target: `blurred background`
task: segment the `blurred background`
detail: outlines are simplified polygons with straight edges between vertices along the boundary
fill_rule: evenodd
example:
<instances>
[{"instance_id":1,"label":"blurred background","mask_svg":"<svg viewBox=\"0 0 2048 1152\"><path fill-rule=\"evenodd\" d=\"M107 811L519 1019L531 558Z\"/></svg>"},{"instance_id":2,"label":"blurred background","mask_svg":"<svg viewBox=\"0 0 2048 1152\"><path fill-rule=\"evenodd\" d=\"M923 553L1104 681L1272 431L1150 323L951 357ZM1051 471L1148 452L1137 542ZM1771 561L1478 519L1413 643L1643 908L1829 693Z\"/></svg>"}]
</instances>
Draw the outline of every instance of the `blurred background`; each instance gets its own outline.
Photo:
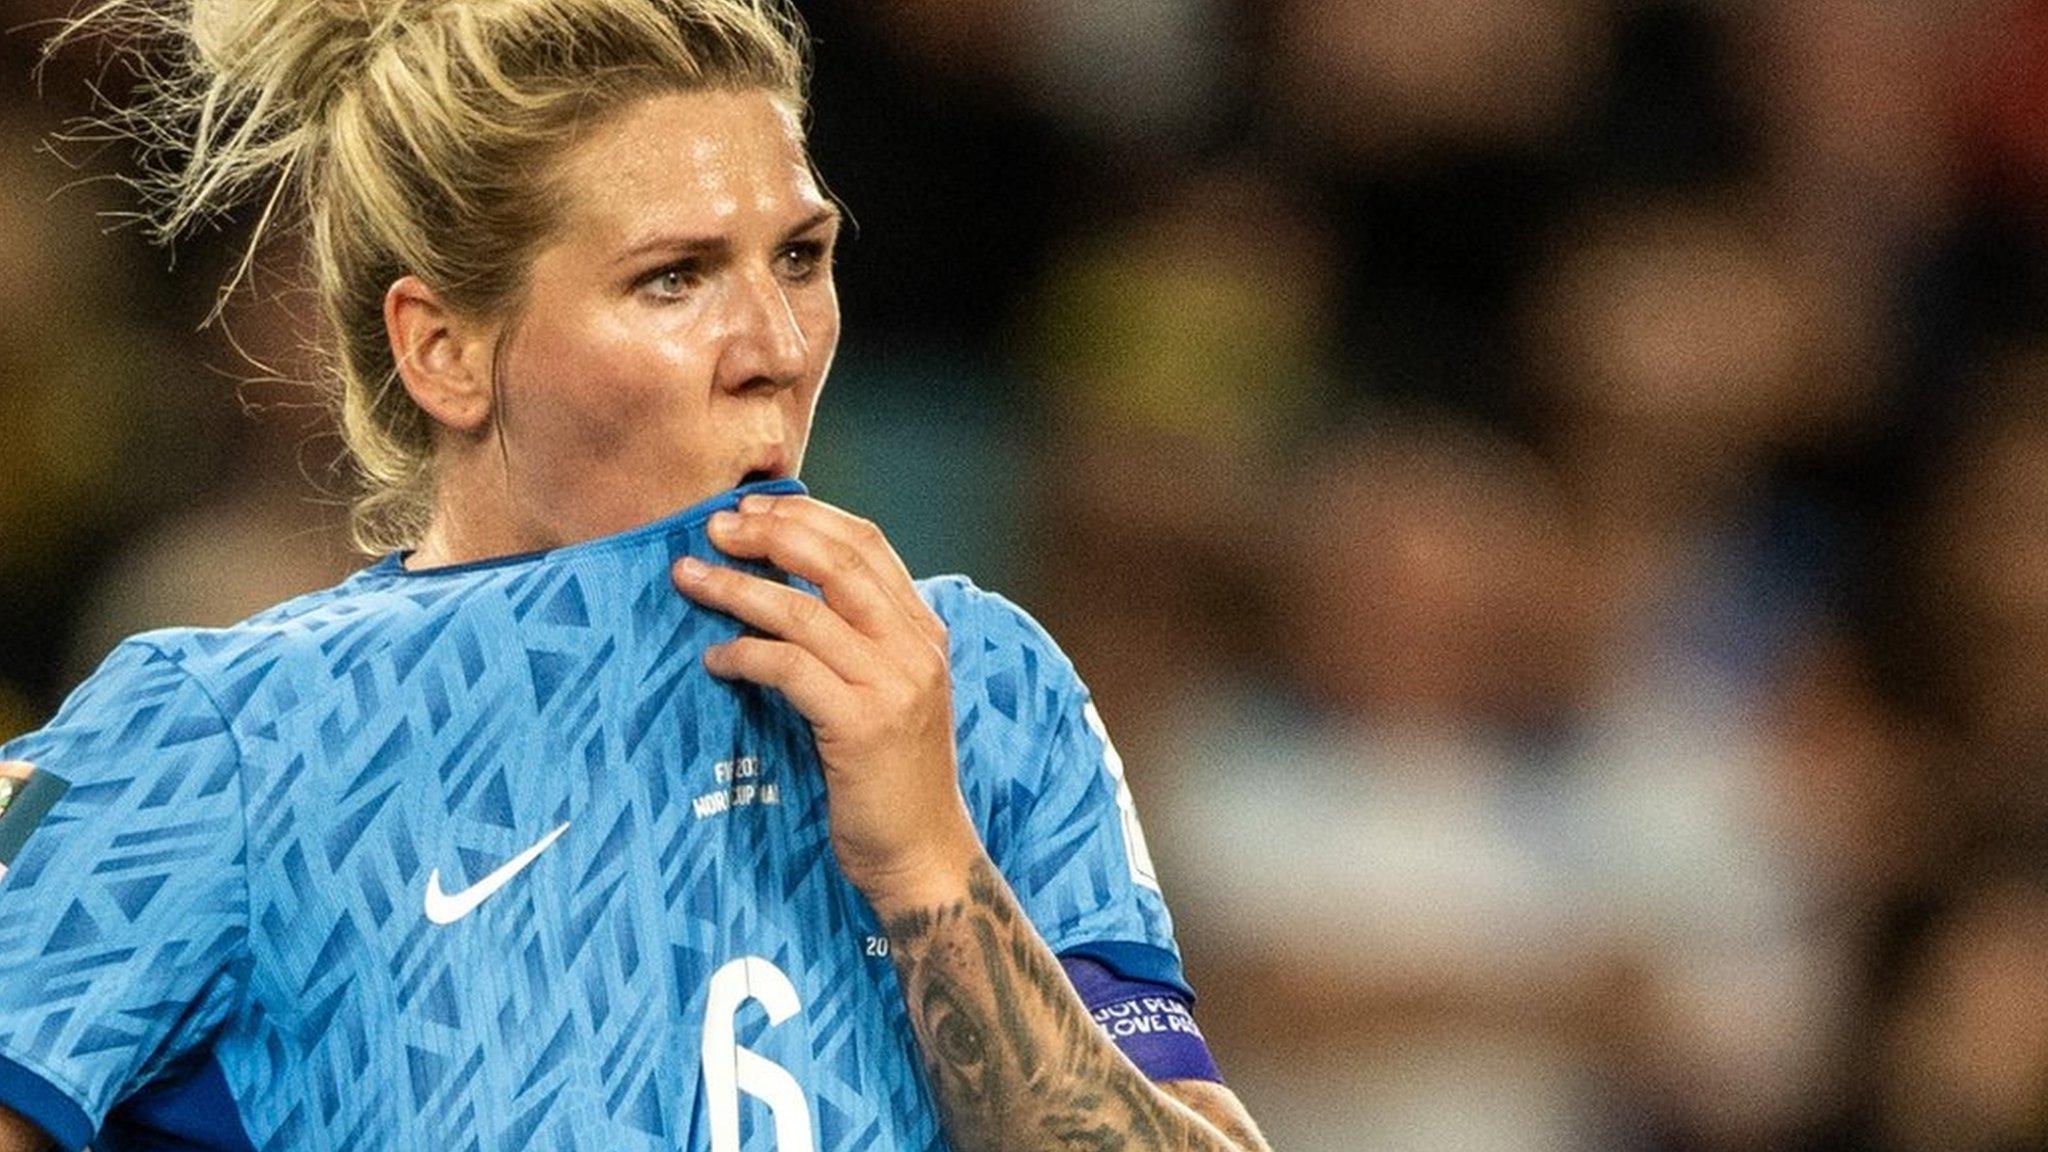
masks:
<instances>
[{"instance_id":1,"label":"blurred background","mask_svg":"<svg viewBox=\"0 0 2048 1152\"><path fill-rule=\"evenodd\" d=\"M821 167L858 222L840 268L848 330L805 478L819 495L879 519L919 574L964 570L1043 618L1082 668L1127 758L1220 1062L1282 1152L1767 1149L1998 1152L2048 1147L2048 2L1974 0L802 0L819 42L813 143ZM280 249L218 327L199 329L239 249L235 221L166 255L119 227L118 153L69 170L37 146L85 103L99 66L87 49L30 78L43 19L69 3L1 0L0 275L0 737L39 723L121 635L169 623L224 623L350 571L336 444L312 389L304 290Z\"/></svg>"}]
</instances>

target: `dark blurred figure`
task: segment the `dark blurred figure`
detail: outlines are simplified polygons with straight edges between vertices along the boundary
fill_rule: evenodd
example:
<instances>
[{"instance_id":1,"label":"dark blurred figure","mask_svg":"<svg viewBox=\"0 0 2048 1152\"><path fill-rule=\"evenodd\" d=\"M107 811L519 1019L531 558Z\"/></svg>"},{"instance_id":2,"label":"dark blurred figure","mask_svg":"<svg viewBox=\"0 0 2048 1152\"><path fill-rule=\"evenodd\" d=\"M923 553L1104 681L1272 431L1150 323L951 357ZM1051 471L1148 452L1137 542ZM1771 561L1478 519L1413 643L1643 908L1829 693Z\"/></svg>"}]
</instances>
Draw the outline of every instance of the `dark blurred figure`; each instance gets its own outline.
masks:
<instances>
[{"instance_id":1,"label":"dark blurred figure","mask_svg":"<svg viewBox=\"0 0 2048 1152\"><path fill-rule=\"evenodd\" d=\"M960 3L937 0L819 0L801 5L819 44L812 133L817 166L854 221L839 260L848 339L841 358L851 362L905 345L944 353L986 374L1013 310L1025 296L1057 239L1083 223L1088 198L1075 191L1093 185L1089 151L1023 97L1031 42L1030 0Z\"/></svg>"},{"instance_id":2,"label":"dark blurred figure","mask_svg":"<svg viewBox=\"0 0 2048 1152\"><path fill-rule=\"evenodd\" d=\"M1439 417L1372 420L1359 434L1332 435L1294 469L1261 537L1277 615L1264 660L1187 702L1152 816L1177 832L1161 841L1163 873L1183 892L1211 1029L1238 1057L1231 1074L1272 1109L1275 1146L1312 1150L1517 1150L1605 1148L1601 1038L1627 1016L1634 984L1567 838L1577 830L1557 809L1571 802L1544 767L1545 730L1566 695L1581 637L1569 586L1573 544L1560 489L1527 452Z\"/></svg>"},{"instance_id":3,"label":"dark blurred figure","mask_svg":"<svg viewBox=\"0 0 2048 1152\"><path fill-rule=\"evenodd\" d=\"M1763 171L1774 220L1802 261L1827 273L1857 278L1879 292L1896 287L1896 269L1953 217L1959 192L1956 131L1962 109L1955 69L1974 69L1968 42L2005 0L1956 0L1939 4L1900 4L1879 0L1804 0L1753 6L1755 18L1736 25L1747 34L1747 99L1764 121ZM1884 331L1861 333L1884 342Z\"/></svg>"},{"instance_id":4,"label":"dark blurred figure","mask_svg":"<svg viewBox=\"0 0 2048 1152\"><path fill-rule=\"evenodd\" d=\"M1284 186L1251 167L1222 167L1192 178L1155 209L1072 250L1054 267L1033 308L1027 339L1046 414L1044 442L1038 447L1037 608L1060 631L1129 759L1149 765L1181 701L1245 654L1262 620L1249 589L1258 567L1276 545L1268 512L1292 496L1279 486L1282 454L1321 409L1328 389L1325 362L1334 338L1330 238Z\"/></svg>"},{"instance_id":5,"label":"dark blurred figure","mask_svg":"<svg viewBox=\"0 0 2048 1152\"><path fill-rule=\"evenodd\" d=\"M2048 674L2048 345L2037 345L2012 354L1987 374L1977 415L1953 448L1929 517L1923 561L1922 597L1932 664L1929 684L1953 731L1956 747L1946 798L1977 837L2048 836Z\"/></svg>"},{"instance_id":6,"label":"dark blurred figure","mask_svg":"<svg viewBox=\"0 0 2048 1152\"><path fill-rule=\"evenodd\" d=\"M1834 1103L1829 1071L1856 1001L1862 921L1856 911L1836 913L1814 843L1826 825L1795 790L1800 730L1832 719L1783 702L1809 672L1803 661L1832 627L1849 535L1833 510L1773 485L1775 464L1804 446L1857 427L1868 385L1840 355L1839 282L1811 273L1750 199L1730 193L1646 196L1584 214L1562 231L1524 312L1537 433L1562 482L1576 543L1569 602L1584 618L1576 688L1558 759L1570 847L1615 949L1639 977L1636 1018L1619 1022L1607 1054L1624 1092L1615 1102L1617 1129L1652 1147L1731 1149L1780 1146L1812 1128Z\"/></svg>"},{"instance_id":7,"label":"dark blurred figure","mask_svg":"<svg viewBox=\"0 0 2048 1152\"><path fill-rule=\"evenodd\" d=\"M1553 214L1581 188L1575 142L1597 94L1611 26L1602 6L1579 0L1432 0L1404 4L1287 0L1257 7L1266 63L1250 79L1262 105L1253 119L1272 152L1310 177L1329 199L1340 243L1345 352L1354 369L1343 377L1365 402L1388 396L1500 418L1508 414L1511 306L1529 271L1528 262Z\"/></svg>"},{"instance_id":8,"label":"dark blurred figure","mask_svg":"<svg viewBox=\"0 0 2048 1152\"><path fill-rule=\"evenodd\" d=\"M1961 877L1951 906L1919 952L1877 1058L1884 1089L1878 1138L1886 1152L2034 1152L2048 1146L2048 879L2036 841L2023 846L2020 857Z\"/></svg>"},{"instance_id":9,"label":"dark blurred figure","mask_svg":"<svg viewBox=\"0 0 2048 1152\"><path fill-rule=\"evenodd\" d=\"M1526 311L1528 370L1540 435L1571 493L1591 560L1579 596L1617 640L1595 675L1632 694L1670 692L1710 707L1746 708L1801 625L1823 606L1840 541L1824 510L1785 500L1770 484L1773 461L1803 444L1839 434L1859 417L1863 385L1834 355L1840 337L1831 282L1810 275L1778 241L1759 214L1737 198L1663 196L1588 214L1562 232Z\"/></svg>"},{"instance_id":10,"label":"dark blurred figure","mask_svg":"<svg viewBox=\"0 0 2048 1152\"><path fill-rule=\"evenodd\" d=\"M1343 166L1382 172L1434 166L1447 158L1555 143L1570 124L1575 105L1592 85L1603 59L1606 24L1599 5L1579 0L1412 0L1404 4L1334 2L1330 0L1277 0L1269 13L1274 31L1271 105L1308 148Z\"/></svg>"}]
</instances>

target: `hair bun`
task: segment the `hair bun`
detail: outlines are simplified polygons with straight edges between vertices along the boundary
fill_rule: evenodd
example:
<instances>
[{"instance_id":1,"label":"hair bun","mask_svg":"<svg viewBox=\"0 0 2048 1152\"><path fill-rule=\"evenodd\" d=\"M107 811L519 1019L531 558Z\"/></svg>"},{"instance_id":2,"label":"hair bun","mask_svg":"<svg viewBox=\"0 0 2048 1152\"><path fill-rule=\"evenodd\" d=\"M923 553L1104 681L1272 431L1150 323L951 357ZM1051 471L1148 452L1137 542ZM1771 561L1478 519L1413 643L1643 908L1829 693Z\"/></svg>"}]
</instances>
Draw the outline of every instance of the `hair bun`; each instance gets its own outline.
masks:
<instances>
[{"instance_id":1,"label":"hair bun","mask_svg":"<svg viewBox=\"0 0 2048 1152\"><path fill-rule=\"evenodd\" d=\"M359 71L374 45L410 6L394 0L191 0L189 34L197 68L227 91L285 99L301 114L318 114Z\"/></svg>"}]
</instances>

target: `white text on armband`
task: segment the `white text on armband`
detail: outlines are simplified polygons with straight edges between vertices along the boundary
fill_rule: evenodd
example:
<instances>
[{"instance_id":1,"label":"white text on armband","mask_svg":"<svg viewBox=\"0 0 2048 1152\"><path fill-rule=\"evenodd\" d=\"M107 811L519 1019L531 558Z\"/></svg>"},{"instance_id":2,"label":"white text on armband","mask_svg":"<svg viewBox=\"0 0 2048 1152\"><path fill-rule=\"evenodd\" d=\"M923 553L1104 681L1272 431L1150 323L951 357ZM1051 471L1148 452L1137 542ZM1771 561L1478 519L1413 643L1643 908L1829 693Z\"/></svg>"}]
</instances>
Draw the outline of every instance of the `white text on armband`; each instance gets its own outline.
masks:
<instances>
[{"instance_id":1,"label":"white text on armband","mask_svg":"<svg viewBox=\"0 0 2048 1152\"><path fill-rule=\"evenodd\" d=\"M1092 1013L1094 1020L1113 1041L1139 1036L1180 1034L1201 1038L1201 1033L1186 1005L1177 999L1153 996L1147 996L1094 1009Z\"/></svg>"}]
</instances>

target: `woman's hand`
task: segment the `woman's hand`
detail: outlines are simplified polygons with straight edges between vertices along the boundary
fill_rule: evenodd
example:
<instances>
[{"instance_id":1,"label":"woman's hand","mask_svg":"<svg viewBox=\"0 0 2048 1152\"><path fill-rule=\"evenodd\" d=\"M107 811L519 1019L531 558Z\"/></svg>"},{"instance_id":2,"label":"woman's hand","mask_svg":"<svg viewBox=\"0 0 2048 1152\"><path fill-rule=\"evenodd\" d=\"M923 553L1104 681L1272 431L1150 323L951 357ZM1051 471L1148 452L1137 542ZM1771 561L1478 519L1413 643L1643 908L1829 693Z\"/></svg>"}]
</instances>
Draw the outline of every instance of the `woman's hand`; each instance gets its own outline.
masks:
<instances>
[{"instance_id":1,"label":"woman's hand","mask_svg":"<svg viewBox=\"0 0 2048 1152\"><path fill-rule=\"evenodd\" d=\"M827 779L832 841L842 867L878 912L949 1139L957 1148L1124 1147L1249 1152L1266 1148L1235 1098L1219 1086L1179 1084L1171 1092L1146 1080L1094 1023L1055 958L981 847L958 786L945 625L921 600L900 560L874 525L805 497L747 497L737 514L720 513L709 525L712 543L731 556L764 560L819 587L823 598L730 568L680 560L673 573L680 591L765 633L715 646L703 658L712 674L776 687L812 723Z\"/></svg>"},{"instance_id":2,"label":"woman's hand","mask_svg":"<svg viewBox=\"0 0 2048 1152\"><path fill-rule=\"evenodd\" d=\"M761 560L818 586L824 598L738 570L684 558L671 573L679 590L696 602L723 612L761 632L709 648L703 662L715 676L750 681L780 690L812 725L827 782L832 842L843 871L884 916L897 907L927 906L964 890L969 869L984 854L958 785L946 627L918 594L901 560L875 525L805 496L755 496L745 498L737 511L716 513L708 525L711 543L731 556Z\"/></svg>"}]
</instances>

